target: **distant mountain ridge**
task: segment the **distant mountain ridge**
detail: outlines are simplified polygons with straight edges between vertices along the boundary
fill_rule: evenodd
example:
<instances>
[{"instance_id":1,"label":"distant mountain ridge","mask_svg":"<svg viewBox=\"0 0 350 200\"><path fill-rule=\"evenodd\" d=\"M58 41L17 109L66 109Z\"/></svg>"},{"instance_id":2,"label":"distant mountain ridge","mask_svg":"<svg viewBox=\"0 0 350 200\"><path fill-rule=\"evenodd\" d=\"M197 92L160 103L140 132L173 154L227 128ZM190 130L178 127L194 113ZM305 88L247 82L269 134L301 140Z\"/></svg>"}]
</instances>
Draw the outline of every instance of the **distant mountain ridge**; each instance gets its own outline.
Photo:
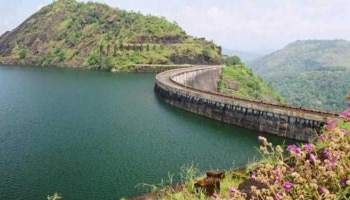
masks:
<instances>
[{"instance_id":1,"label":"distant mountain ridge","mask_svg":"<svg viewBox=\"0 0 350 200\"><path fill-rule=\"evenodd\" d=\"M345 40L306 40L293 42L282 49L272 53L257 60L249 63L255 74L262 76L267 83L271 83L275 90L294 105L309 107L317 109L332 110L341 110L347 107L345 97L350 87L350 42Z\"/></svg>"},{"instance_id":2,"label":"distant mountain ridge","mask_svg":"<svg viewBox=\"0 0 350 200\"><path fill-rule=\"evenodd\" d=\"M263 56L263 54L256 53L244 51L234 50L229 49L225 48L222 48L222 53L223 55L232 56L236 55L237 56L244 62L247 62L252 61Z\"/></svg>"},{"instance_id":3,"label":"distant mountain ridge","mask_svg":"<svg viewBox=\"0 0 350 200\"><path fill-rule=\"evenodd\" d=\"M169 22L165 18L126 11L110 7L104 4L90 2L77 2L73 0L58 0L49 5L44 7L27 19L23 23L13 30L5 33L0 37L0 64L13 64L47 66L82 67L96 67L99 63L99 54L101 45L105 56L103 61L107 68L119 67L123 68L136 64L221 64L221 48L213 43L202 38L194 38L188 35L174 22Z\"/></svg>"},{"instance_id":4,"label":"distant mountain ridge","mask_svg":"<svg viewBox=\"0 0 350 200\"><path fill-rule=\"evenodd\" d=\"M255 61L250 63L252 67L258 74L265 75L273 74L278 69L284 66L284 74L288 73L301 72L306 70L311 71L317 71L328 68L340 67L346 68L350 68L350 42L345 40L308 40L304 41L297 41L292 43L288 45L284 48L261 58Z\"/></svg>"}]
</instances>

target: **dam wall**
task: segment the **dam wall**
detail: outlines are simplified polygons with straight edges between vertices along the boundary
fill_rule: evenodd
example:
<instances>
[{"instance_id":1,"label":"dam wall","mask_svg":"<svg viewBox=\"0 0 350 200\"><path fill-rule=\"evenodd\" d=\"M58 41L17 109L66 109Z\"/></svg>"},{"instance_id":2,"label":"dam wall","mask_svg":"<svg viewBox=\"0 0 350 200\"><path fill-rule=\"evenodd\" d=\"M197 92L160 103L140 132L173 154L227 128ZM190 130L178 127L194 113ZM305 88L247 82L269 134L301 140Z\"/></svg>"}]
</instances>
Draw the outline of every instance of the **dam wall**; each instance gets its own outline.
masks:
<instances>
[{"instance_id":1,"label":"dam wall","mask_svg":"<svg viewBox=\"0 0 350 200\"><path fill-rule=\"evenodd\" d=\"M204 69L199 69L191 71L186 71L186 70L182 72L174 74L175 75L171 76L172 81L182 84L186 87L198 89L199 90L216 92L218 89L218 84L220 80L221 72L221 68L202 68Z\"/></svg>"},{"instance_id":2,"label":"dam wall","mask_svg":"<svg viewBox=\"0 0 350 200\"><path fill-rule=\"evenodd\" d=\"M210 81L206 79L216 73L222 71L220 66L213 67L201 66L190 68L173 70L161 73L156 76L155 93L166 102L176 107L213 119L227 123L262 132L293 139L306 142L312 141L316 138L318 133L325 123L338 116L334 115L336 114L319 111L288 106L272 104L257 101L235 98L216 92L215 85L216 79ZM195 80L197 79L205 79L203 80Z\"/></svg>"}]
</instances>

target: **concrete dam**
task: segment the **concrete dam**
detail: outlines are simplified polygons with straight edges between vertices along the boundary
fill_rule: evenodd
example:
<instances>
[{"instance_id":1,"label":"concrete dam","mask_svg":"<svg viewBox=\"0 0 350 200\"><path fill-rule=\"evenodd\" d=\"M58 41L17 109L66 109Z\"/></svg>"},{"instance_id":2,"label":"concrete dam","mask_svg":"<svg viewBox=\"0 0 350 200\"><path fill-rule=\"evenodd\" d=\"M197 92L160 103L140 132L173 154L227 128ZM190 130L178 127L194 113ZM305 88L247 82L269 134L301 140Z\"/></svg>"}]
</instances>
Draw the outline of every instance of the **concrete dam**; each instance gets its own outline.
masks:
<instances>
[{"instance_id":1,"label":"concrete dam","mask_svg":"<svg viewBox=\"0 0 350 200\"><path fill-rule=\"evenodd\" d=\"M196 67L176 69L157 74L156 78L155 91L158 96L166 102L176 107L216 120L254 130L306 142L314 140L320 130L327 121L337 117L337 114L320 111L290 106L280 105L234 97L217 92L218 84L221 78L221 74L222 66L196 66Z\"/></svg>"}]
</instances>

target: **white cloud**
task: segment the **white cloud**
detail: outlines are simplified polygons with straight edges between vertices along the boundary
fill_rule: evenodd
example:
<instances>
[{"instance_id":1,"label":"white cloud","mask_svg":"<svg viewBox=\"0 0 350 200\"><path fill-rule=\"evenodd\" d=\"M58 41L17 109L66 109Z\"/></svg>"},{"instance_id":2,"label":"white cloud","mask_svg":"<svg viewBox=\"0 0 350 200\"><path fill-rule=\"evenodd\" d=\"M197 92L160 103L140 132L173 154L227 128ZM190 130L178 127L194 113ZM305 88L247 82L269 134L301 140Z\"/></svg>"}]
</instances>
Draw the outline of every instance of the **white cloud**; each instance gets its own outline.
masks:
<instances>
[{"instance_id":1,"label":"white cloud","mask_svg":"<svg viewBox=\"0 0 350 200\"><path fill-rule=\"evenodd\" d=\"M347 25L350 20L350 1L346 0L247 0L214 0L146 0L142 1L138 0L117 1L113 0L95 0L107 4L113 7L117 7L128 10L140 11L145 14L151 14L159 16L164 16L171 21L176 21L188 33L195 36L210 39L219 44L233 49L250 50L267 48L272 49L280 48L290 42L300 39L310 39L314 38L331 39L335 38L350 39L350 26ZM0 0L0 19L7 20L7 26L4 22L0 22L0 33L13 28L22 21L32 12L40 8L53 0L35 0L31 1L15 0L8 1ZM24 6L16 6L20 4Z\"/></svg>"},{"instance_id":2,"label":"white cloud","mask_svg":"<svg viewBox=\"0 0 350 200\"><path fill-rule=\"evenodd\" d=\"M347 0L337 0L333 1L325 0L314 0L304 1L288 0L280 1L274 0L270 1L256 0L246 1L240 5L232 2L231 6L220 7L220 3L224 0L218 1L214 6L208 7L187 6L180 11L176 16L176 20L189 33L198 36L204 36L227 47L246 50L269 48L280 48L288 43L299 39L326 38L332 39L338 37L350 39L347 33L350 32L350 27L346 25L350 18L349 8L350 4Z\"/></svg>"}]
</instances>

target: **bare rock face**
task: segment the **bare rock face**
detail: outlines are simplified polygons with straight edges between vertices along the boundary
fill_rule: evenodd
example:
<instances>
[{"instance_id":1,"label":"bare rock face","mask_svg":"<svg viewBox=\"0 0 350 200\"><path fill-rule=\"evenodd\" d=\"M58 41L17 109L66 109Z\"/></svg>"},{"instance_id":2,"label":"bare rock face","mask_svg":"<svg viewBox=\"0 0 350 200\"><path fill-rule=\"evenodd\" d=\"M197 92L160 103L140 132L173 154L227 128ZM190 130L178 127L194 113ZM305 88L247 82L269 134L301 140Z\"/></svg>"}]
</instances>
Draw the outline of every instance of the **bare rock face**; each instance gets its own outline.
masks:
<instances>
[{"instance_id":1,"label":"bare rock face","mask_svg":"<svg viewBox=\"0 0 350 200\"><path fill-rule=\"evenodd\" d=\"M197 191L203 192L208 196L212 196L215 192L219 192L220 190L220 179L214 178L209 178L207 177L203 179L196 182L195 185L194 185Z\"/></svg>"}]
</instances>

